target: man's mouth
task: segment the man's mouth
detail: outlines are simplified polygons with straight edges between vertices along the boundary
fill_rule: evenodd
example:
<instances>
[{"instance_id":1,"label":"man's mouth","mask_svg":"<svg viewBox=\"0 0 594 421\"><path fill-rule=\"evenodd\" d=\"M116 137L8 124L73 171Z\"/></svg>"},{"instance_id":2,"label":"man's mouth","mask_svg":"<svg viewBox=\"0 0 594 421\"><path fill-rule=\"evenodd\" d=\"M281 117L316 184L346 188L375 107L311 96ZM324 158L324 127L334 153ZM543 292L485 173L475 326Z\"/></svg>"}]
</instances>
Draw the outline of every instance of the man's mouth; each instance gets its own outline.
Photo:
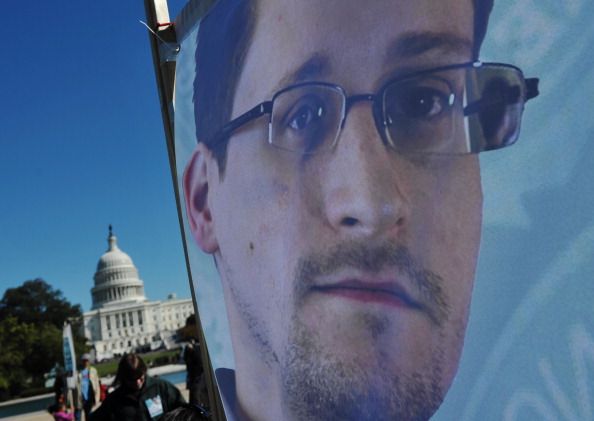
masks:
<instances>
[{"instance_id":1,"label":"man's mouth","mask_svg":"<svg viewBox=\"0 0 594 421\"><path fill-rule=\"evenodd\" d=\"M394 282L376 282L354 279L350 280L345 280L330 284L319 285L313 285L310 290L312 292L331 295L337 297L364 303L374 303L395 307L423 310L424 306L412 298L401 286Z\"/></svg>"},{"instance_id":2,"label":"man's mouth","mask_svg":"<svg viewBox=\"0 0 594 421\"><path fill-rule=\"evenodd\" d=\"M416 261L406 247L387 243L374 246L367 243L356 242L341 244L326 252L303 257L298 262L295 275L295 295L300 305L309 296L326 297L357 305L362 305L378 307L384 306L397 310L421 312L439 327L448 319L449 308L442 288L443 280L439 274L424 267Z\"/></svg>"}]
</instances>

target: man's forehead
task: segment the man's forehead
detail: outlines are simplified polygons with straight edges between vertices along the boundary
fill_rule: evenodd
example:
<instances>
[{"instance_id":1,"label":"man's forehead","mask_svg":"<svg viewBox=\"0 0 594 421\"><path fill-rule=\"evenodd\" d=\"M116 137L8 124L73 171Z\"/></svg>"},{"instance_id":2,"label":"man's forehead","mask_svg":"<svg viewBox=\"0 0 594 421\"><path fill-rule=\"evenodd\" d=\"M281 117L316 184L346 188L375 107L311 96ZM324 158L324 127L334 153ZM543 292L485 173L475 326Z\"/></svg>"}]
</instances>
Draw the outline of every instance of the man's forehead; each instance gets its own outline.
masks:
<instances>
[{"instance_id":1,"label":"man's forehead","mask_svg":"<svg viewBox=\"0 0 594 421\"><path fill-rule=\"evenodd\" d=\"M452 57L462 57L458 60L465 61L464 57L470 57L472 50L472 43L470 39L455 34L444 32L411 32L402 34L391 41L385 51L384 64L387 68L393 67L393 63L413 60L427 54L439 55L445 58ZM303 63L293 71L283 77L278 83L277 90L291 84L312 80L323 80L332 74L332 61L327 53L316 51L306 58ZM407 71L406 67L399 66L401 71Z\"/></svg>"},{"instance_id":2,"label":"man's forehead","mask_svg":"<svg viewBox=\"0 0 594 421\"><path fill-rule=\"evenodd\" d=\"M427 31L442 32L472 33L474 9L472 0L376 0L365 2L358 0L300 0L257 0L257 21L269 30L279 29L288 34L294 33L306 35L312 32L324 33L341 32L355 32L359 29L364 29L368 33L374 33L375 28L381 29L386 27L392 31L413 32Z\"/></svg>"},{"instance_id":3,"label":"man's forehead","mask_svg":"<svg viewBox=\"0 0 594 421\"><path fill-rule=\"evenodd\" d=\"M246 97L265 97L292 83L304 80L321 80L348 85L353 81L353 89L362 90L373 89L370 85L362 86L363 79L370 84L396 69L411 67L425 67L469 60L471 56L473 29L473 8L471 0L377 0L366 2L355 0L258 0L254 34L244 65L237 92ZM243 112L250 104L240 104L238 100L234 111ZM361 80L344 81L335 76L345 75Z\"/></svg>"}]
</instances>

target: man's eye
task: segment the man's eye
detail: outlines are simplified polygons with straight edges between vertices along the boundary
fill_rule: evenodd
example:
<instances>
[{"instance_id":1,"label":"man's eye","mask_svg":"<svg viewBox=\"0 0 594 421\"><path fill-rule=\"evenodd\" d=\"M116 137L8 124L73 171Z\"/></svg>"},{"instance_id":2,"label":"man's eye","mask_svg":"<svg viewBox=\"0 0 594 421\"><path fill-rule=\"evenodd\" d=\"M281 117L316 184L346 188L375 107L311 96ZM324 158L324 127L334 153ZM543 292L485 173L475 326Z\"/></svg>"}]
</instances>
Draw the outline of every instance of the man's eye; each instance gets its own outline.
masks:
<instances>
[{"instance_id":1,"label":"man's eye","mask_svg":"<svg viewBox=\"0 0 594 421\"><path fill-rule=\"evenodd\" d=\"M325 110L323 106L318 103L309 102L298 105L294 108L294 112L291 113L288 119L288 125L292 130L300 131L308 128L310 125L323 118L325 114Z\"/></svg>"},{"instance_id":2,"label":"man's eye","mask_svg":"<svg viewBox=\"0 0 594 421\"><path fill-rule=\"evenodd\" d=\"M303 154L310 154L324 146L330 146L334 137L332 136L335 132L341 97L340 93L332 89L318 86L300 86L293 89L288 90L277 97L273 108L271 138L271 143L282 149L297 151Z\"/></svg>"},{"instance_id":3,"label":"man's eye","mask_svg":"<svg viewBox=\"0 0 594 421\"><path fill-rule=\"evenodd\" d=\"M393 99L386 104L387 112L389 119L398 119L402 118L413 119L430 119L439 115L450 105L450 95L437 89L430 87L416 87L397 92L393 92Z\"/></svg>"}]
</instances>

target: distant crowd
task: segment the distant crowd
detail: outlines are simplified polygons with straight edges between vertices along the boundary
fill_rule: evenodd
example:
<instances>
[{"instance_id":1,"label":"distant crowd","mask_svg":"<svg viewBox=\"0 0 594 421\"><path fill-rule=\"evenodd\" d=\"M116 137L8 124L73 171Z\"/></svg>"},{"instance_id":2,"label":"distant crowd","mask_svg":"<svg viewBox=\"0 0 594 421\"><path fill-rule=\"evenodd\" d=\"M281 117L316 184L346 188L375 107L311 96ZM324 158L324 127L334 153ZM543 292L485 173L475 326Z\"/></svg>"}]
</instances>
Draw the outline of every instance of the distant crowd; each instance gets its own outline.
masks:
<instances>
[{"instance_id":1,"label":"distant crowd","mask_svg":"<svg viewBox=\"0 0 594 421\"><path fill-rule=\"evenodd\" d=\"M185 421L209 420L210 416L206 404L208 400L204 379L203 369L197 344L193 341L183 350L183 356L187 369L186 385L189 389L190 403L186 403L185 399L177 388L167 380L147 375L147 365L138 354L132 353L126 354L119 360L116 377L110 387L101 384L96 368L91 365L89 353L81 356L82 368L70 386L64 373L57 374L54 386L55 402L48 409L56 421L134 421L140 420Z\"/></svg>"}]
</instances>

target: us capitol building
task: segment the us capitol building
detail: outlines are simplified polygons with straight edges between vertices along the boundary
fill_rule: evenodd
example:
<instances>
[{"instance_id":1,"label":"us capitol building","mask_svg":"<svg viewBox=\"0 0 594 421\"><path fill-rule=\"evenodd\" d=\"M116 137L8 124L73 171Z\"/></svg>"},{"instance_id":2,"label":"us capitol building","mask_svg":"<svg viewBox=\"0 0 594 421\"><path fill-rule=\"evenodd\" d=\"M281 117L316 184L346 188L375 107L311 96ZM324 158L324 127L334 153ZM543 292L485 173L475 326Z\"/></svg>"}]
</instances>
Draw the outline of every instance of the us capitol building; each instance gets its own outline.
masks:
<instances>
[{"instance_id":1,"label":"us capitol building","mask_svg":"<svg viewBox=\"0 0 594 421\"><path fill-rule=\"evenodd\" d=\"M92 298L92 310L84 313L84 335L93 345L96 361L112 358L127 352L153 350L163 347L167 349L174 347L174 343L176 330L184 326L187 318L194 313L192 299L177 299L173 293L164 301L148 301L144 293L144 285L132 260L128 255L118 248L117 239L109 226L108 250L100 257L94 277L94 286L91 290Z\"/></svg>"}]
</instances>

